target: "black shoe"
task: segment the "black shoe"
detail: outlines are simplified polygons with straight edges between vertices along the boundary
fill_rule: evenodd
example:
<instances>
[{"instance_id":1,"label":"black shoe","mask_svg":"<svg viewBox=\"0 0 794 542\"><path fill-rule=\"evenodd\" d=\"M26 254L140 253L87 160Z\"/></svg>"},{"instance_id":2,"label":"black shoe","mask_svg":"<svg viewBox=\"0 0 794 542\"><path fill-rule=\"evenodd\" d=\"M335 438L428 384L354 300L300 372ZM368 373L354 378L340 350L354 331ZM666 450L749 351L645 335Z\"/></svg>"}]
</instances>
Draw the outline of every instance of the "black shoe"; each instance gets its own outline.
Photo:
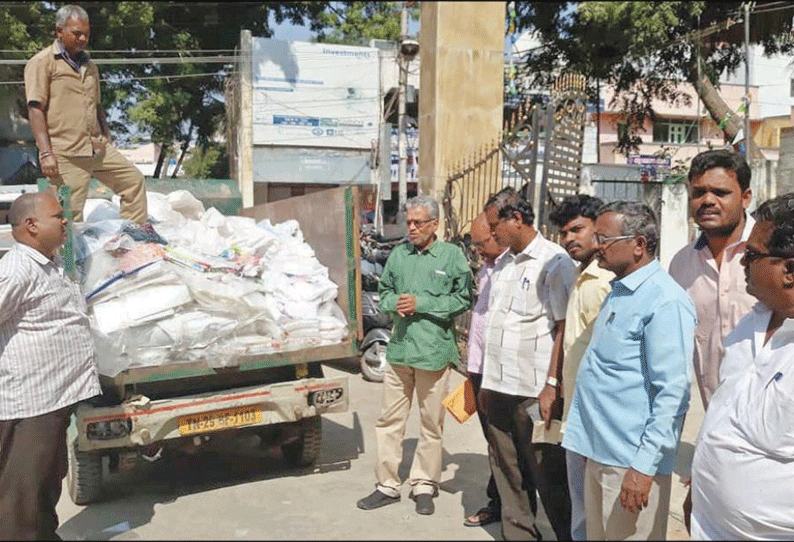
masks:
<instances>
[{"instance_id":1,"label":"black shoe","mask_svg":"<svg viewBox=\"0 0 794 542\"><path fill-rule=\"evenodd\" d=\"M382 507L399 501L401 496L392 497L376 489L373 493L364 498L360 499L357 503L358 508L365 510L370 510Z\"/></svg>"},{"instance_id":2,"label":"black shoe","mask_svg":"<svg viewBox=\"0 0 794 542\"><path fill-rule=\"evenodd\" d=\"M418 495L412 495L412 499L416 502L416 512L421 515L431 515L434 513L435 509L433 501L433 496L430 494L422 494Z\"/></svg>"}]
</instances>

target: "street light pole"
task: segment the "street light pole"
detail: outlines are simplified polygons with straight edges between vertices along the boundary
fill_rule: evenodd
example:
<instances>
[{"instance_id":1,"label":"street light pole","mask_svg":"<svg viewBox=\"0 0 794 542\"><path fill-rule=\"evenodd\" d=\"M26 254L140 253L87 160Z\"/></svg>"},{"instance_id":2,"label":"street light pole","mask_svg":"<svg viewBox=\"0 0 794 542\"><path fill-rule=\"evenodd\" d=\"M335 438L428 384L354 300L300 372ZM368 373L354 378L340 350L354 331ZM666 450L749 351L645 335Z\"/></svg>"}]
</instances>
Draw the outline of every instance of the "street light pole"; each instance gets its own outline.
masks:
<instances>
[{"instance_id":1,"label":"street light pole","mask_svg":"<svg viewBox=\"0 0 794 542\"><path fill-rule=\"evenodd\" d=\"M744 6L745 64L745 95L743 99L745 106L744 131L744 156L746 161L749 157L750 141L750 107L749 84L750 71L749 66L750 59L749 48L750 20L749 22L750 12L750 1L745 1Z\"/></svg>"},{"instance_id":2,"label":"street light pole","mask_svg":"<svg viewBox=\"0 0 794 542\"><path fill-rule=\"evenodd\" d=\"M398 206L397 223L400 227L404 227L405 211L405 206L407 199L407 160L405 124L407 82L407 69L408 61L401 48L398 52L399 80L398 111L398 148L399 158L398 181ZM407 9L406 2L403 0L401 7L401 28L400 43L407 37Z\"/></svg>"}]
</instances>

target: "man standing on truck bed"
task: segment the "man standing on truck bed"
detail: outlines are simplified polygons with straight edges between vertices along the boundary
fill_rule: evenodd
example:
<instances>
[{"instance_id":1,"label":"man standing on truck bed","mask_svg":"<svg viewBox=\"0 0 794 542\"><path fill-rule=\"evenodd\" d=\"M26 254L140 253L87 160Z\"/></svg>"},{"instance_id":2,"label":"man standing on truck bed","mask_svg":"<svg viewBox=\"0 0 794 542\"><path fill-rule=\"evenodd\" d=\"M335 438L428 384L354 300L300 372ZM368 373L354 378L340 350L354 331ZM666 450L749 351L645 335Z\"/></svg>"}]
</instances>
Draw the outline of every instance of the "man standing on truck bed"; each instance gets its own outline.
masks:
<instances>
[{"instance_id":1,"label":"man standing on truck bed","mask_svg":"<svg viewBox=\"0 0 794 542\"><path fill-rule=\"evenodd\" d=\"M421 427L419 438L410 473L411 497L416 503L416 512L426 516L434 513L433 497L437 497L442 465L442 440L444 409L442 402L447 393L449 366L457 361L458 355L453 318L470 308L472 301L472 274L466 259L459 247L436 239L439 213L438 203L428 196L417 196L406 202L406 223L410 244L399 245L392 251L383 270L379 287L381 309L391 314L394 324L386 355L389 362L384 375L381 414L376 426L377 455L375 472L378 481L374 492L358 501L357 506L367 511L400 501L401 481L397 470L402 458L402 441L415 389L419 404Z\"/></svg>"},{"instance_id":2,"label":"man standing on truck bed","mask_svg":"<svg viewBox=\"0 0 794 542\"><path fill-rule=\"evenodd\" d=\"M56 252L65 239L66 223L61 206L51 193L25 193L12 203L8 216L16 242L0 262L0 407L0 540L57 540L58 517L55 510L67 468L66 432L73 406L78 402L101 393L97 374L86 306L79 285L63 274L63 267L56 258Z\"/></svg>"},{"instance_id":3,"label":"man standing on truck bed","mask_svg":"<svg viewBox=\"0 0 794 542\"><path fill-rule=\"evenodd\" d=\"M85 51L90 33L88 15L80 6L66 5L57 10L55 32L57 37L54 43L32 57L25 66L24 73L28 116L39 152L39 161L42 173L56 186L65 184L71 188L70 207L75 221L83 221L83 207L88 193L89 179L95 177L121 197L120 217L142 224L147 220L147 204L144 178L141 172L112 145L110 131L100 99L100 82L98 69Z\"/></svg>"}]
</instances>

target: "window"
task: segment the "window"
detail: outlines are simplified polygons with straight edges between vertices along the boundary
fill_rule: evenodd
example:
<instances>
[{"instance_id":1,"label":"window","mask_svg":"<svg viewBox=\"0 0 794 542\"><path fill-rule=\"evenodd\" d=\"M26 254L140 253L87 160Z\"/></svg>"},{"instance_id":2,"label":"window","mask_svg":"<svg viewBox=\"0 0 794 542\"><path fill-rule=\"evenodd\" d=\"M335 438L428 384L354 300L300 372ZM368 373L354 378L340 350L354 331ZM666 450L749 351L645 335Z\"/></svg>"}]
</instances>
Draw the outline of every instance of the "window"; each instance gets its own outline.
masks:
<instances>
[{"instance_id":1,"label":"window","mask_svg":"<svg viewBox=\"0 0 794 542\"><path fill-rule=\"evenodd\" d=\"M653 124L653 142L680 144L697 142L699 138L699 132L697 122L679 121L660 121Z\"/></svg>"},{"instance_id":2,"label":"window","mask_svg":"<svg viewBox=\"0 0 794 542\"><path fill-rule=\"evenodd\" d=\"M628 128L627 123L622 122L617 124L617 129L618 141L620 141L628 137Z\"/></svg>"},{"instance_id":3,"label":"window","mask_svg":"<svg viewBox=\"0 0 794 542\"><path fill-rule=\"evenodd\" d=\"M791 82L790 95L792 97L794 97L794 79L791 79L790 84Z\"/></svg>"}]
</instances>

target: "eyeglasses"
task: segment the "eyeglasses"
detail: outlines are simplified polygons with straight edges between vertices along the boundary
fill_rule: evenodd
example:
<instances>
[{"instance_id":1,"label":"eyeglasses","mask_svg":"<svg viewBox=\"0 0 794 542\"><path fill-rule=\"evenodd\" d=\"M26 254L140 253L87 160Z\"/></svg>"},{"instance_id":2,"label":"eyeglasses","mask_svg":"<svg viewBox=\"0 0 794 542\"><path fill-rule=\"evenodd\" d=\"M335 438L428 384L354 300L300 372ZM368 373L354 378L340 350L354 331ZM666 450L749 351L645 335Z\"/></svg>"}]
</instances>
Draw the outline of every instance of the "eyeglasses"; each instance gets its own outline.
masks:
<instances>
[{"instance_id":1,"label":"eyeglasses","mask_svg":"<svg viewBox=\"0 0 794 542\"><path fill-rule=\"evenodd\" d=\"M758 260L769 257L776 258L786 258L783 256L781 256L770 253L759 252L751 248L747 247L745 250L743 257L747 264L752 263Z\"/></svg>"},{"instance_id":2,"label":"eyeglasses","mask_svg":"<svg viewBox=\"0 0 794 542\"><path fill-rule=\"evenodd\" d=\"M416 225L418 227L424 226L426 224L434 220L437 220L434 218L429 218L431 219L421 220L405 220L406 226L410 228L412 225Z\"/></svg>"},{"instance_id":3,"label":"eyeglasses","mask_svg":"<svg viewBox=\"0 0 794 542\"><path fill-rule=\"evenodd\" d=\"M605 244L627 239L632 239L636 236L632 235L627 235L607 237L602 236L598 234L594 234L593 238L594 238L598 245L603 245Z\"/></svg>"}]
</instances>

